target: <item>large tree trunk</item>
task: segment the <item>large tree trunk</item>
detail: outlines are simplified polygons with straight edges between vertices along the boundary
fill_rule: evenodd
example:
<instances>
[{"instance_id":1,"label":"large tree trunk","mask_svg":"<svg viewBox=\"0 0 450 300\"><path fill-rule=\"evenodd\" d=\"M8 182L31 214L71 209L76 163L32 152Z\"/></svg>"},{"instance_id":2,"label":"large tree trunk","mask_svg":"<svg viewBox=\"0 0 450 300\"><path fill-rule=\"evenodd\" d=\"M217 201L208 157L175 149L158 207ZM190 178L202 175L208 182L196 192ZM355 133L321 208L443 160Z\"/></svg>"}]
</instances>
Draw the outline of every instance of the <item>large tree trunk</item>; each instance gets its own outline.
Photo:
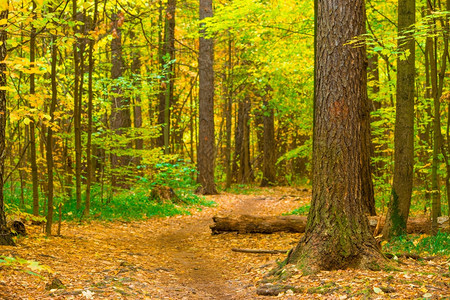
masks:
<instances>
[{"instance_id":1,"label":"large tree trunk","mask_svg":"<svg viewBox=\"0 0 450 300\"><path fill-rule=\"evenodd\" d=\"M400 52L409 51L409 55L406 60L400 57L397 61L397 91L396 114L394 142L395 153L394 156L394 175L392 193L387 216L388 222L383 231L384 238L389 239L393 236L404 234L406 230L406 225L410 208L413 180L414 152L414 91L415 87L414 83L415 69L415 42L413 36L404 32L411 30L411 26L415 23L415 0L399 0L398 11L398 30L400 38L398 42L398 47Z\"/></svg>"},{"instance_id":2,"label":"large tree trunk","mask_svg":"<svg viewBox=\"0 0 450 300\"><path fill-rule=\"evenodd\" d=\"M201 185L200 192L203 194L217 194L214 178L215 148L214 119L214 73L213 66L214 58L213 39L205 37L205 31L203 28L200 35L199 47L199 139L197 160L199 173L198 177L198 181ZM213 16L212 4L212 0L200 0L200 20Z\"/></svg>"},{"instance_id":3,"label":"large tree trunk","mask_svg":"<svg viewBox=\"0 0 450 300\"><path fill-rule=\"evenodd\" d=\"M308 217L291 215L287 216L261 216L241 215L239 216L229 216L221 217L217 216L213 217L214 224L210 226L211 230L213 234L218 234L226 232L253 233L263 233L268 234L278 232L282 232L301 233L305 232ZM432 223L429 217L422 218L414 218L408 220L407 229L407 234L427 234L431 233L432 227ZM385 218L374 216L368 216L369 223L371 232L374 233L377 228L382 229L385 224ZM438 223L438 229L443 232L450 232L448 217L441 217Z\"/></svg>"},{"instance_id":4,"label":"large tree trunk","mask_svg":"<svg viewBox=\"0 0 450 300\"><path fill-rule=\"evenodd\" d=\"M297 246L288 257L287 262L296 264L305 273L313 273L322 270L344 269L350 267L358 268L379 269L384 260L376 241L373 236L365 215L367 198L362 181L367 166L362 165L370 162L366 158L370 147L362 144L367 142L366 129L361 127L368 125L366 121L367 92L366 55L364 46L356 47L346 44L353 38L365 33L365 5L363 0L318 0L316 4L316 53L313 153L313 195L305 233Z\"/></svg>"},{"instance_id":5,"label":"large tree trunk","mask_svg":"<svg viewBox=\"0 0 450 300\"><path fill-rule=\"evenodd\" d=\"M0 90L0 154L6 153L5 152L5 132L7 116L6 105L6 90L2 89L7 86L6 75L6 65L4 62L7 55L7 50L6 43L7 39L6 24L0 26L0 87L2 87ZM4 203L3 191L4 183L4 163L5 157L4 155L0 155L0 245L14 245L14 241L12 239L11 233L7 226ZM8 10L4 10L0 12L0 20L8 20Z\"/></svg>"},{"instance_id":6,"label":"large tree trunk","mask_svg":"<svg viewBox=\"0 0 450 300\"><path fill-rule=\"evenodd\" d=\"M131 117L130 113L129 100L124 97L122 87L118 83L113 90L112 105L110 119L110 129L117 135L125 138L126 132L131 126ZM115 33L113 40L111 42L111 48L112 62L111 77L113 80L122 77L125 68L122 53L122 35L120 26L123 22L124 15L121 13L118 15L113 14L113 30ZM127 187L126 178L122 173L125 170L121 169L130 165L131 157L127 155L120 155L112 153L111 158L111 164L113 169L112 182L113 186ZM129 143L126 148L132 148Z\"/></svg>"}]
</instances>

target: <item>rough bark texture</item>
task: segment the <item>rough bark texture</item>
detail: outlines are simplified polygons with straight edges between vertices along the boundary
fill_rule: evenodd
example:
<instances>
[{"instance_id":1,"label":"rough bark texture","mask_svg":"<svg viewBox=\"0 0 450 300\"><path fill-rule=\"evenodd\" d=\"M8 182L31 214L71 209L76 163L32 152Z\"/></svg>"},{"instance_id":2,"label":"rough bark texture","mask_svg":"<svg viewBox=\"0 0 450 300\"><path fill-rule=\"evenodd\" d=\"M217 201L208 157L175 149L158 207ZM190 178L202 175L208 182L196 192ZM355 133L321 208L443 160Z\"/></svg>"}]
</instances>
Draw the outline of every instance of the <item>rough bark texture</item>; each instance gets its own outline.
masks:
<instances>
[{"instance_id":1,"label":"rough bark texture","mask_svg":"<svg viewBox=\"0 0 450 300\"><path fill-rule=\"evenodd\" d=\"M367 142L366 132L366 117L367 93L366 55L364 46L355 47L345 44L354 37L365 33L365 5L363 0L317 0L316 59L315 104L313 151L313 191L311 207L304 236L288 258L286 262L295 264L306 273L352 267L359 268L378 269L384 260L371 231L365 214L366 210L367 194L364 190L365 185L362 181L366 166L368 146L362 145Z\"/></svg>"},{"instance_id":2,"label":"rough bark texture","mask_svg":"<svg viewBox=\"0 0 450 300\"><path fill-rule=\"evenodd\" d=\"M214 178L215 148L214 121L214 76L213 63L214 59L213 46L213 40L204 36L204 30L201 30L199 45L199 139L197 160L199 173L197 181L201 184L200 193L205 194L217 194ZM212 4L212 0L200 0L200 20L213 16Z\"/></svg>"},{"instance_id":3,"label":"rough bark texture","mask_svg":"<svg viewBox=\"0 0 450 300\"><path fill-rule=\"evenodd\" d=\"M287 216L261 216L241 215L239 216L227 216L221 217L217 216L213 217L214 224L210 226L211 230L213 234L218 234L226 232L253 233L263 233L268 234L278 232L282 232L301 233L305 232L307 221L307 216L297 216L293 215ZM407 234L428 234L431 232L432 224L430 218L423 217L425 218L414 218L408 220L407 229ZM371 232L374 233L376 228L382 228L385 224L385 218L381 218L376 216L367 216L369 223ZM438 227L441 232L450 232L448 217L441 217L438 223Z\"/></svg>"},{"instance_id":4,"label":"rough bark texture","mask_svg":"<svg viewBox=\"0 0 450 300\"><path fill-rule=\"evenodd\" d=\"M388 223L384 228L383 235L388 240L391 236L402 235L405 231L410 208L413 179L414 153L414 106L415 48L414 39L410 36L405 38L400 38L398 42L399 51L403 52L409 49L410 53L406 60L397 59L397 92L396 113L394 145L395 152L394 157L394 175L391 199L387 215ZM410 30L415 21L415 0L399 0L398 11L398 30L400 36L405 36L404 30Z\"/></svg>"},{"instance_id":5,"label":"rough bark texture","mask_svg":"<svg viewBox=\"0 0 450 300\"><path fill-rule=\"evenodd\" d=\"M125 136L125 130L131 128L131 117L129 103L129 99L124 98L122 88L118 84L113 90L112 105L110 119L110 128L117 136ZM113 14L113 30L115 33L113 40L111 42L111 48L112 62L111 77L113 80L122 77L125 67L122 54L122 41L121 37L122 35L119 23L120 19L124 16L119 14L119 16ZM112 181L113 186L119 186L126 187L125 181L127 177L120 174L124 171L119 169L130 165L131 157L127 155L120 155L112 153L111 158L111 162L113 170ZM131 144L126 147L131 149Z\"/></svg>"},{"instance_id":6,"label":"rough bark texture","mask_svg":"<svg viewBox=\"0 0 450 300\"><path fill-rule=\"evenodd\" d=\"M6 150L5 147L5 131L7 115L6 106L6 90L0 88L0 245L14 245L10 231L7 227L7 223L5 213L3 193L4 179L4 163ZM0 87L6 87L6 64L3 63L7 55L6 39L7 41L6 25L0 25ZM0 11L0 20L7 19L8 17L8 11Z\"/></svg>"}]
</instances>

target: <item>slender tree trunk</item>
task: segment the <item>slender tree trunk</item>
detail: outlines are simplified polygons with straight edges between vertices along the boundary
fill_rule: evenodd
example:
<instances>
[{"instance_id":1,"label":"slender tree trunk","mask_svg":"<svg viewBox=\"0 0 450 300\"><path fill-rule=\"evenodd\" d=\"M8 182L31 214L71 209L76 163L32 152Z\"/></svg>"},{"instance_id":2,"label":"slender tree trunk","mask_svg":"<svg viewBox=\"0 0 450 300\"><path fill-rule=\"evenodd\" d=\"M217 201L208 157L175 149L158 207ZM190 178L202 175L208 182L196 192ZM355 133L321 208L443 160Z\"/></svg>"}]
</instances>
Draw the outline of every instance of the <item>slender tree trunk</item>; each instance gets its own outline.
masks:
<instances>
[{"instance_id":1,"label":"slender tree trunk","mask_svg":"<svg viewBox=\"0 0 450 300\"><path fill-rule=\"evenodd\" d=\"M48 178L47 187L47 193L48 197L47 206L46 229L46 233L49 237L52 233L53 214L54 182L54 175L53 140L53 131L52 126L47 126L47 140L46 138L47 145L46 149L47 171ZM52 34L51 51L51 87L52 95L49 114L50 114L50 124L54 123L54 114L56 106L57 98L56 65L57 67L57 38L56 34Z\"/></svg>"},{"instance_id":2,"label":"slender tree trunk","mask_svg":"<svg viewBox=\"0 0 450 300\"><path fill-rule=\"evenodd\" d=\"M411 29L415 22L415 0L399 0L398 9L398 26L399 36L398 47L401 52L409 51L409 56L405 59L398 58L397 63L397 94L396 113L394 145L395 149L394 160L394 175L392 193L387 215L387 223L382 232L385 239L389 239L393 236L397 236L406 233L406 225L409 214L411 199L413 180L414 156L414 106L415 76L415 50L414 37L406 32Z\"/></svg>"},{"instance_id":3,"label":"slender tree trunk","mask_svg":"<svg viewBox=\"0 0 450 300\"><path fill-rule=\"evenodd\" d=\"M438 176L437 172L440 162L438 155L441 152L446 160L446 164L448 167L448 157L447 153L443 147L443 138L441 132L441 126L440 105L444 84L445 75L447 63L448 49L448 23L441 19L442 27L446 29L443 34L444 46L443 52L441 58L440 70L437 69L437 49L438 45L436 36L434 39L434 53L430 52L433 56L429 58L432 62L432 91L434 103L434 114L433 125L434 137L433 152L432 175L432 186L433 190L432 205L432 233L436 234L438 230L438 225L437 218L442 215L440 191L438 183ZM450 186L447 173L446 182L447 191Z\"/></svg>"},{"instance_id":4,"label":"slender tree trunk","mask_svg":"<svg viewBox=\"0 0 450 300\"><path fill-rule=\"evenodd\" d=\"M4 199L3 195L5 164L5 133L7 116L6 103L7 105L6 93L6 89L0 89L0 245L14 245L10 230L8 228L5 213ZM6 74L6 65L4 62L7 55L7 49L6 44L7 38L7 34L6 30L7 24L0 25L0 87L7 87ZM8 20L8 10L2 10L0 13L0 20Z\"/></svg>"},{"instance_id":5,"label":"slender tree trunk","mask_svg":"<svg viewBox=\"0 0 450 300\"><path fill-rule=\"evenodd\" d=\"M79 209L81 208L81 175L82 153L81 128L81 103L79 95L80 71L80 54L78 49L79 43L77 38L73 45L74 69L74 87L73 91L74 105L74 128L75 150L75 178L76 208ZM74 22L78 21L77 20L77 0L73 0L73 6L72 17ZM74 26L74 32L78 33L78 26Z\"/></svg>"},{"instance_id":6,"label":"slender tree trunk","mask_svg":"<svg viewBox=\"0 0 450 300\"><path fill-rule=\"evenodd\" d=\"M30 159L32 178L33 215L38 216L39 214L39 197L38 186L39 188L38 170L36 152L36 135L35 131L36 125L36 121L33 117L29 125L30 145ZM36 28L31 24L30 39L30 66L35 68L36 46ZM33 71L30 75L30 85L29 87L31 96L35 95L35 75ZM33 12L32 10L33 19L36 19L36 12L35 14L36 4L33 0ZM35 105L31 105L32 108Z\"/></svg>"},{"instance_id":7,"label":"slender tree trunk","mask_svg":"<svg viewBox=\"0 0 450 300\"><path fill-rule=\"evenodd\" d=\"M91 195L91 188L93 177L93 160L91 156L92 150L93 112L93 79L94 63L93 53L95 44L95 40L91 39L89 42L89 50L88 57L89 61L88 74L88 107L87 114L88 120L87 133L86 156L86 191L85 206L84 215L90 215ZM96 30L95 29L97 23L98 5L98 0L94 0L94 14L92 26L92 30Z\"/></svg>"},{"instance_id":8,"label":"slender tree trunk","mask_svg":"<svg viewBox=\"0 0 450 300\"><path fill-rule=\"evenodd\" d=\"M129 100L124 97L122 88L117 82L114 91L114 95L112 98L112 105L110 119L110 129L117 135L125 138L126 133L125 131L131 127L131 117L130 113ZM111 78L115 80L123 76L124 67L125 69L122 53L122 34L119 23L123 23L124 20L120 21L124 16L122 12L118 15L113 15L113 31L115 32L115 36L111 42L112 67L111 72ZM127 155L113 153L111 156L112 176L112 184L116 187L118 186L127 187L126 180L126 176L123 175L124 169L131 163L131 157ZM126 148L131 148L130 143Z\"/></svg>"},{"instance_id":9,"label":"slender tree trunk","mask_svg":"<svg viewBox=\"0 0 450 300\"><path fill-rule=\"evenodd\" d=\"M170 107L173 103L174 79L174 65L173 61L175 58L175 22L176 0L168 0L166 12L164 20L164 41L161 46L160 57L160 61L161 69L164 74L164 77L161 82L161 90L158 97L159 101L159 105L158 124L163 125L163 133L157 140L157 147L163 147L165 154L169 154L170 150L169 140L170 142ZM161 16L161 23L163 18Z\"/></svg>"},{"instance_id":10,"label":"slender tree trunk","mask_svg":"<svg viewBox=\"0 0 450 300\"><path fill-rule=\"evenodd\" d=\"M333 0L318 0L316 4L317 31L315 60L316 64L313 149L313 195L305 234L297 246L289 255L287 262L296 264L305 273L313 273L323 270L345 269L349 267L356 268L379 269L384 260L370 229L365 215L367 196L363 191L362 179L364 171L363 164L368 162L362 152L369 149L362 144L366 142L363 127L367 125L364 119L367 100L365 60L366 56L365 47L352 47L346 43L355 37L365 33L365 6L363 0L341 0L337 2Z\"/></svg>"},{"instance_id":11,"label":"slender tree trunk","mask_svg":"<svg viewBox=\"0 0 450 300\"><path fill-rule=\"evenodd\" d=\"M214 59L214 50L213 39L205 37L205 31L202 23L199 41L199 56L198 60L199 70L199 141L197 155L197 161L199 174L198 181L201 185L200 194L217 194L214 178L215 150L214 117L214 71L213 67ZM213 16L212 0L200 0L200 7L199 9L200 21L205 18Z\"/></svg>"},{"instance_id":12,"label":"slender tree trunk","mask_svg":"<svg viewBox=\"0 0 450 300\"><path fill-rule=\"evenodd\" d=\"M226 89L226 101L225 118L226 136L225 157L225 161L226 183L225 188L230 188L232 180L231 165L231 149L232 127L232 113L233 91L233 83L232 70L233 66L232 55L232 39L230 38L228 42L227 65L226 81L224 82L224 86Z\"/></svg>"},{"instance_id":13,"label":"slender tree trunk","mask_svg":"<svg viewBox=\"0 0 450 300\"><path fill-rule=\"evenodd\" d=\"M263 122L264 126L263 137L263 177L261 183L261 187L271 186L275 185L276 181L276 156L275 131L275 124L274 111L270 104L268 100L268 95L267 92L264 96L263 105L265 109L263 113Z\"/></svg>"},{"instance_id":14,"label":"slender tree trunk","mask_svg":"<svg viewBox=\"0 0 450 300\"><path fill-rule=\"evenodd\" d=\"M134 127L137 129L142 128L143 120L142 121L141 95L141 91L142 87L140 75L141 75L141 57L140 53L138 49L135 49L132 54L132 58L131 73L135 76L134 81L135 87L133 113L134 111ZM143 139L138 137L135 141L135 150L143 150ZM140 158L135 159L135 164L138 165L140 164Z\"/></svg>"}]
</instances>

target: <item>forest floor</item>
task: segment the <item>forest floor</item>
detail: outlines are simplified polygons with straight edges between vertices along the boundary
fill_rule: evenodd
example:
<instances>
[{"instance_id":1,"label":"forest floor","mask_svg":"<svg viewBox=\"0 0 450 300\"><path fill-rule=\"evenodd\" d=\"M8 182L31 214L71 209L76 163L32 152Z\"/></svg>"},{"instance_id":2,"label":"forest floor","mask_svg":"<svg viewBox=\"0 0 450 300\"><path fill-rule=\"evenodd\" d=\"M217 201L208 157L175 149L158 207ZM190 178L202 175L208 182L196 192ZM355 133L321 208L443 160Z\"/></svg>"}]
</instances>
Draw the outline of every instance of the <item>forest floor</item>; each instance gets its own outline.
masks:
<instances>
[{"instance_id":1,"label":"forest floor","mask_svg":"<svg viewBox=\"0 0 450 300\"><path fill-rule=\"evenodd\" d=\"M269 249L288 250L298 243L301 234L276 233L267 235L231 233L212 235L209 226L214 215L279 215L310 202L310 192L293 188L275 188L270 189L255 189L250 196L226 193L206 197L218 204L214 207L192 210L192 215L166 218L154 218L143 221L129 222L105 222L93 221L81 224L63 223L61 235L46 238L39 226L28 226L28 236L19 238L16 247L0 247L0 255L17 258L16 264L0 265L0 299L272 299L348 299L384 299L388 298L409 299L425 298L430 299L440 299L450 297L450 279L442 275L449 273L449 259L444 257L427 261L402 259L397 270L374 272L354 270L323 272L316 275L304 276L296 273L284 283L298 288L298 293L294 295L289 291L276 297L258 296L256 290L259 281L287 255L234 253L231 248ZM57 277L65 288L49 285Z\"/></svg>"}]
</instances>

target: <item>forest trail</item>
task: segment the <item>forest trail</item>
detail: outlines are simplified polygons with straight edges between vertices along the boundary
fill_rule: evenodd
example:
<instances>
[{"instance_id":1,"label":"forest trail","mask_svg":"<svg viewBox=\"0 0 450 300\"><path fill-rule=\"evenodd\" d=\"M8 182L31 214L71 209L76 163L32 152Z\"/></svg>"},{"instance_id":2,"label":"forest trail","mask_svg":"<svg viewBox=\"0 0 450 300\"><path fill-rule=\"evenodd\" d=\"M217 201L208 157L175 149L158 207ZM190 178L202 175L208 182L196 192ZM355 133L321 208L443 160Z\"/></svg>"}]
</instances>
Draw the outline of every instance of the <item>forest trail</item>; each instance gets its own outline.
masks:
<instances>
[{"instance_id":1,"label":"forest trail","mask_svg":"<svg viewBox=\"0 0 450 300\"><path fill-rule=\"evenodd\" d=\"M256 295L256 285L276 264L276 260L283 260L287 255L250 254L232 252L232 248L287 250L296 245L301 235L289 233L261 234L247 234L227 233L213 236L209 228L215 215L278 215L309 203L311 192L290 188L252 189L252 195L240 195L224 193L206 198L217 203L215 207L192 209L192 215L166 218L154 218L143 221L129 222L103 222L95 221L79 225L72 223L62 225L62 236L45 237L38 226L29 226L30 235L19 239L17 247L0 247L0 254L38 262L38 265L23 261L21 267L5 267L0 264L0 299L190 299L348 299L392 298L407 299L427 298L436 299L450 297L450 282L448 276L450 261L444 257L435 260L423 261L404 259L397 270L375 272L356 270L343 270L324 272L315 275L303 276L294 272L285 284L298 287L301 293L294 295L285 294L279 297L265 297ZM58 289L48 286L56 276L66 287Z\"/></svg>"},{"instance_id":2,"label":"forest trail","mask_svg":"<svg viewBox=\"0 0 450 300\"><path fill-rule=\"evenodd\" d=\"M246 234L240 235L235 233L211 235L210 227L214 215L237 215L242 213L257 215L272 215L290 211L310 200L308 193L289 188L277 188L275 189L257 189L253 195L236 195L225 193L207 198L218 203L215 207L192 210L192 215L166 218L153 218L145 221L133 222L93 222L81 225L63 224L61 237L46 238L37 228L27 237L20 240L17 247L4 248L0 249L0 254L37 261L51 269L49 273L41 277L24 272L17 271L7 277L0 274L0 299L85 299L90 297L98 299L257 299L255 284L274 265L275 259L283 259L285 255L261 255L237 253L231 251L232 247L262 249L290 249L295 245L300 235L280 233L275 235ZM51 282L53 277L60 278L66 289L45 290L45 285Z\"/></svg>"}]
</instances>

